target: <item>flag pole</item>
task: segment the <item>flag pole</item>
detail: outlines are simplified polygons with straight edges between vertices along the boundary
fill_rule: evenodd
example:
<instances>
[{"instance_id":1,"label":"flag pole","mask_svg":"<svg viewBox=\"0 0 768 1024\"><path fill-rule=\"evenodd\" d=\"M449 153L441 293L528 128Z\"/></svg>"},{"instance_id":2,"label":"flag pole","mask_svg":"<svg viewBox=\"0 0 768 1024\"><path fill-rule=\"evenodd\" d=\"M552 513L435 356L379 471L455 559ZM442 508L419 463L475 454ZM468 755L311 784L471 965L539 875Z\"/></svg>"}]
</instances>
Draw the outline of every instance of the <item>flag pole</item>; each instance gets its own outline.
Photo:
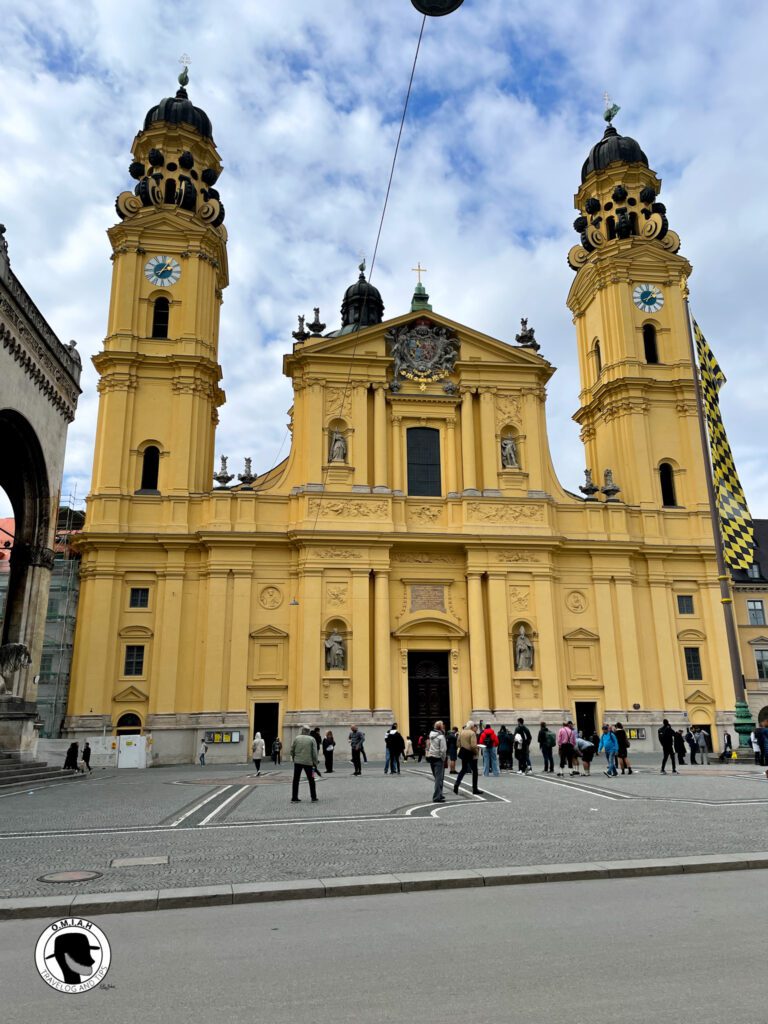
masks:
<instances>
[{"instance_id":1,"label":"flag pole","mask_svg":"<svg viewBox=\"0 0 768 1024\"><path fill-rule=\"evenodd\" d=\"M750 735L755 726L748 706L733 607L730 575L726 566L719 510L715 491L707 425L688 298L687 285L683 293L691 363L695 388L697 412L707 488L708 501L714 541L721 603L723 608L735 702L734 728L738 735L740 748L752 755Z\"/></svg>"}]
</instances>

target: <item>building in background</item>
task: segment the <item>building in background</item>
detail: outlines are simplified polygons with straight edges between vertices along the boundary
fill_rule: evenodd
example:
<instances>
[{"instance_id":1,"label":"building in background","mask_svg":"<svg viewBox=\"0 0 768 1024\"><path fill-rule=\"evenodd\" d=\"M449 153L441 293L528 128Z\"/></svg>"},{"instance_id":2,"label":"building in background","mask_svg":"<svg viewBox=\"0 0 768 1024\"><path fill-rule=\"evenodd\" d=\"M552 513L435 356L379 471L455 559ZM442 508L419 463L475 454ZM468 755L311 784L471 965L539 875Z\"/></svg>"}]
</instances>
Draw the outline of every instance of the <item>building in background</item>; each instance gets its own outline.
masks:
<instances>
[{"instance_id":1,"label":"building in background","mask_svg":"<svg viewBox=\"0 0 768 1024\"><path fill-rule=\"evenodd\" d=\"M108 232L113 251L112 298L104 347L94 360L100 379L99 419L86 525L77 543L82 555L81 590L66 732L75 738L123 730L152 732L155 763L193 760L202 737L213 737L212 760L246 760L253 731L289 738L301 721L344 730L353 720L365 729L372 749L383 749L383 733L394 719L414 737L434 720L512 722L518 716L555 723L571 717L585 733L618 718L635 730L639 749L650 749L663 716L676 727L698 724L718 738L734 721L734 696L700 438L685 296L691 267L657 197L662 185L637 142L609 126L584 161L576 197L578 242L567 255L575 276L566 302L573 313L580 374L577 412L587 471L582 486L563 487L554 473L547 437L546 386L554 371L526 322L511 345L435 312L423 286L385 323L383 298L361 273L343 295L340 329L301 321L283 363L293 391L290 455L265 475L214 468L215 430L223 394L219 358L219 310L228 281L227 236L218 185L221 166L209 118L182 89L150 109L132 147L134 188L117 197L118 222Z\"/></svg>"},{"instance_id":2,"label":"building in background","mask_svg":"<svg viewBox=\"0 0 768 1024\"><path fill-rule=\"evenodd\" d=\"M0 750L25 758L34 758L37 745L37 680L40 671L50 579L55 562L53 549L68 424L73 420L80 393L81 362L74 343L62 344L12 270L4 226L0 225L0 487L5 491L13 510L14 538L8 559L3 559L7 585L0 637Z\"/></svg>"},{"instance_id":3,"label":"building in background","mask_svg":"<svg viewBox=\"0 0 768 1024\"><path fill-rule=\"evenodd\" d=\"M768 520L754 520L756 547L752 566L746 571L737 570L733 573L735 614L738 628L744 677L752 708L756 711L768 704Z\"/></svg>"},{"instance_id":4,"label":"building in background","mask_svg":"<svg viewBox=\"0 0 768 1024\"><path fill-rule=\"evenodd\" d=\"M84 511L73 508L74 502L71 498L69 504L59 507L54 545L54 562L51 576L39 674L37 702L39 733L42 738L60 737L66 713L79 589L79 574L80 556L71 543L71 537L82 529L84 522ZM4 606L8 588L10 552L13 544L14 519L0 519L0 615Z\"/></svg>"}]
</instances>

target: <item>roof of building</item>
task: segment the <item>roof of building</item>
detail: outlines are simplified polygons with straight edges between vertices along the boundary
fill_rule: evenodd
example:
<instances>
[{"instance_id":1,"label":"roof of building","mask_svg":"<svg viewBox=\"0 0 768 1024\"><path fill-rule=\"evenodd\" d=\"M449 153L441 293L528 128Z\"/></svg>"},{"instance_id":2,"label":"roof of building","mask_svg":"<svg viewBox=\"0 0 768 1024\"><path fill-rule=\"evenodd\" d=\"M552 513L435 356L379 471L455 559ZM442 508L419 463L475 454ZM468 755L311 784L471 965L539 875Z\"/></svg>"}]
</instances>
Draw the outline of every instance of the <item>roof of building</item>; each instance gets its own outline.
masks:
<instances>
[{"instance_id":1,"label":"roof of building","mask_svg":"<svg viewBox=\"0 0 768 1024\"><path fill-rule=\"evenodd\" d=\"M591 172L605 169L611 164L618 162L627 164L640 163L648 167L648 159L638 143L632 138L620 135L610 123L605 131L602 139L593 146L582 168L581 179L583 183Z\"/></svg>"},{"instance_id":2,"label":"roof of building","mask_svg":"<svg viewBox=\"0 0 768 1024\"><path fill-rule=\"evenodd\" d=\"M189 100L186 90L183 86L178 89L175 96L164 98L147 112L144 122L144 130L151 128L155 123L163 122L175 125L184 123L192 127L204 138L212 140L212 126L208 115L200 108L196 106Z\"/></svg>"},{"instance_id":3,"label":"roof of building","mask_svg":"<svg viewBox=\"0 0 768 1024\"><path fill-rule=\"evenodd\" d=\"M753 563L759 566L761 579L768 582L768 519L753 519L755 546ZM751 575L745 570L732 570L732 577L735 582L743 583L754 582L757 577Z\"/></svg>"}]
</instances>

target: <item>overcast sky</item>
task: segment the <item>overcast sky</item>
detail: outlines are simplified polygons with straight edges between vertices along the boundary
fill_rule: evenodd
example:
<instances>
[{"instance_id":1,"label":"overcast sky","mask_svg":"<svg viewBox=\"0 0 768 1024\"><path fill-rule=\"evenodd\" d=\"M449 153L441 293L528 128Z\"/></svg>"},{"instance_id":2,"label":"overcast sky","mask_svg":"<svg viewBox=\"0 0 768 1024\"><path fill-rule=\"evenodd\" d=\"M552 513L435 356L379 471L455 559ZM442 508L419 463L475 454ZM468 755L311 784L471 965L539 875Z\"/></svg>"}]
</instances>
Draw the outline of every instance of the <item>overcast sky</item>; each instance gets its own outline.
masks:
<instances>
[{"instance_id":1,"label":"overcast sky","mask_svg":"<svg viewBox=\"0 0 768 1024\"><path fill-rule=\"evenodd\" d=\"M228 213L230 282L221 315L220 357L227 396L215 445L238 473L247 454L261 472L286 455L290 389L279 368L298 315L318 304L329 330L338 325L342 292L355 278L359 252L371 254L421 19L408 0L246 0L240 3L28 0L0 0L0 148L3 163L0 220L6 224L12 267L62 340L76 339L84 361L83 396L69 436L64 493L84 498L89 486L97 403L92 355L100 349L106 326L111 268L106 230L115 220L114 197L134 184L127 174L131 143L148 108L175 91L181 53L191 54L189 97L208 112L225 169L217 185ZM575 490L585 465L573 414L579 390L573 325L565 301L572 277L565 255L575 241L573 199L588 149L601 135L604 91L622 106L616 127L639 141L663 182L661 200L692 264L691 306L729 381L721 396L726 425L753 516L768 517L768 465L764 456L766 423L766 325L764 268L768 222L765 43L768 33L768 3L648 0L641 6L579 0L467 0L448 18L428 19L397 171L373 280L383 293L387 319L408 311L417 260L429 269L425 281L436 312L510 342L526 315L557 372L549 387L548 424L555 465L564 486Z\"/></svg>"}]
</instances>

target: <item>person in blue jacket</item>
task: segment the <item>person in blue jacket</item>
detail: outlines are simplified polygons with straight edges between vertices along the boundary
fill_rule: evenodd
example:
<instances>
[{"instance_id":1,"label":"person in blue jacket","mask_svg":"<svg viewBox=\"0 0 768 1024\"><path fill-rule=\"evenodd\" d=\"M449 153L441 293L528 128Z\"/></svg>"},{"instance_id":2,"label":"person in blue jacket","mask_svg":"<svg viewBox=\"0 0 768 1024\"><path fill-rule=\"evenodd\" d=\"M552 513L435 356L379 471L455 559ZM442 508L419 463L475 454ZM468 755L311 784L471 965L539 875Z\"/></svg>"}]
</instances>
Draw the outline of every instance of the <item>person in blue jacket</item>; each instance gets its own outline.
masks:
<instances>
[{"instance_id":1,"label":"person in blue jacket","mask_svg":"<svg viewBox=\"0 0 768 1024\"><path fill-rule=\"evenodd\" d=\"M616 757L619 749L617 739L608 724L602 726L602 733L598 749L598 753L605 751L608 767L604 774L609 777L613 777L618 775L616 764Z\"/></svg>"}]
</instances>

